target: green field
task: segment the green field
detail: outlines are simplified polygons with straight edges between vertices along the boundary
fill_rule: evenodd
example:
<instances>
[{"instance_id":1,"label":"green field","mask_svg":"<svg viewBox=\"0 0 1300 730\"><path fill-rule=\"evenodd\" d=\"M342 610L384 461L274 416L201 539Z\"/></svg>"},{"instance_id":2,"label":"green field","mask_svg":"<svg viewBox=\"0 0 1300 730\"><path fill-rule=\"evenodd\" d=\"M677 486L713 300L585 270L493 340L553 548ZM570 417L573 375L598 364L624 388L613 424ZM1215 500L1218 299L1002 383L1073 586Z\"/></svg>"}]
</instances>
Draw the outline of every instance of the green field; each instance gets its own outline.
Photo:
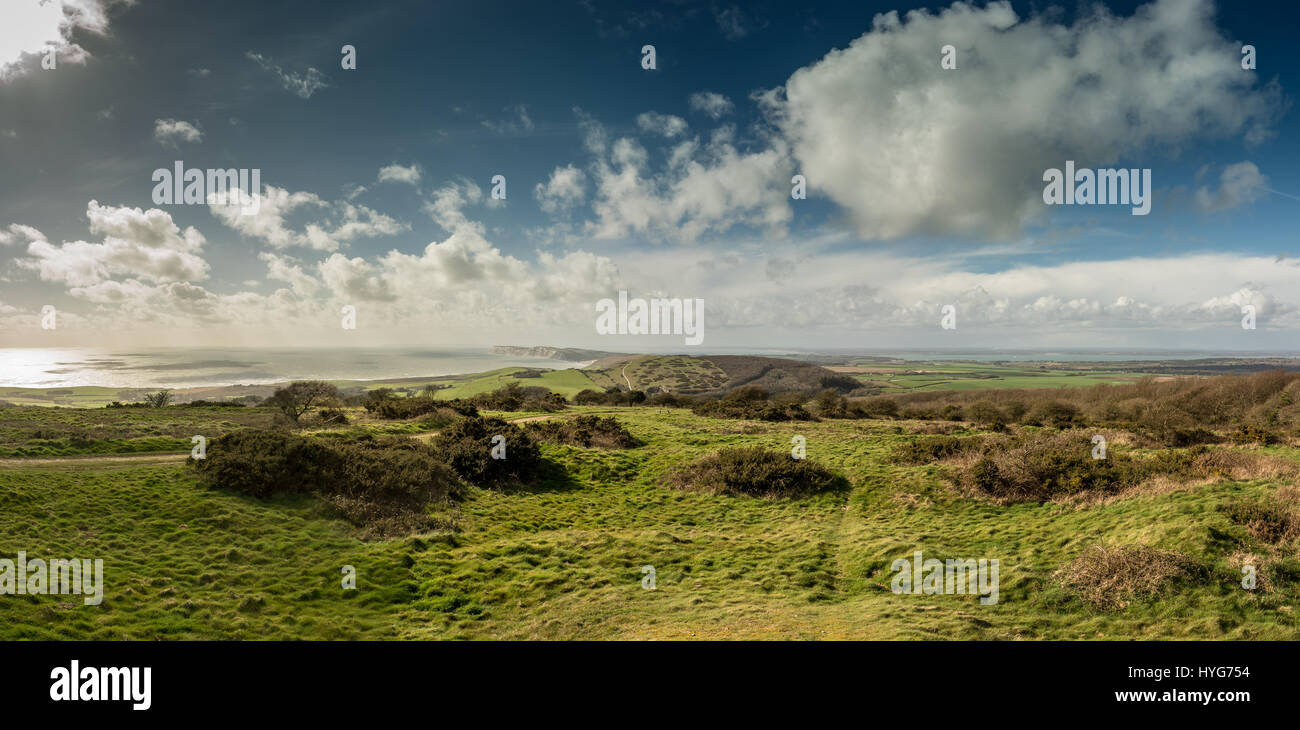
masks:
<instances>
[{"instance_id":1,"label":"green field","mask_svg":"<svg viewBox=\"0 0 1300 730\"><path fill-rule=\"evenodd\" d=\"M1086 370L1055 370L1031 364L1023 365L1007 365L972 363L932 362L910 362L905 365L860 364L862 368L876 371L869 373L847 373L866 383L884 388L882 394L923 390L949 390L1084 387L1105 383L1129 383L1147 376L1147 374L1132 372L1090 372Z\"/></svg>"},{"instance_id":2,"label":"green field","mask_svg":"<svg viewBox=\"0 0 1300 730\"><path fill-rule=\"evenodd\" d=\"M307 497L263 501L201 487L179 454L0 459L0 547L5 556L103 558L106 597L100 606L83 606L77 596L0 596L0 638L129 639L538 639L1134 639L1297 639L1300 590L1293 581L1268 592L1244 591L1229 560L1245 533L1217 510L1226 500L1273 491L1279 480L1223 481L1145 492L1089 506L1053 503L1004 506L959 495L933 465L899 466L890 453L925 423L852 419L776 424L702 418L683 409L591 407L570 411L616 416L644 445L623 451L546 445L543 450L568 476L523 489L475 489L448 514L456 531L367 543ZM785 501L676 491L666 485L667 473L725 445L759 445L786 452L794 435L805 436L809 456L849 479L851 491ZM1205 569L1205 575L1161 597L1137 600L1117 612L1092 609L1056 586L1051 574L1092 544L1137 544L1185 553ZM896 595L889 590L891 561L919 549L931 557L1001 559L1000 601L991 607L963 595ZM169 434L245 427L213 409L140 409L112 427ZM8 449L24 448L22 429L80 427L108 411L9 409ZM346 564L357 568L358 590L342 590L339 577ZM655 567L657 589L642 589L642 565ZM1274 445L1266 452L1300 461L1300 449Z\"/></svg>"}]
</instances>

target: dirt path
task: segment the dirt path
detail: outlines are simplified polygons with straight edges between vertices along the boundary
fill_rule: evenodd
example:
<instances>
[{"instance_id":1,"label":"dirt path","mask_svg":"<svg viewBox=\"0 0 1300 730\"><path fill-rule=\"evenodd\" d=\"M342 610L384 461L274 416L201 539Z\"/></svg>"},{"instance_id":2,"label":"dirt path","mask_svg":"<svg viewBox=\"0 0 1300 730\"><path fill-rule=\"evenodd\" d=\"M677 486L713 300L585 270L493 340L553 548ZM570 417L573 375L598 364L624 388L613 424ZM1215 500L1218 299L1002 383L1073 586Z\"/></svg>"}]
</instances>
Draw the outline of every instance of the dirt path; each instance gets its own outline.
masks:
<instances>
[{"instance_id":1,"label":"dirt path","mask_svg":"<svg viewBox=\"0 0 1300 730\"><path fill-rule=\"evenodd\" d=\"M134 454L82 455L59 457L21 458L8 458L0 459L0 468L11 468L55 464L88 464L108 462L130 462L136 464L155 463L182 462L189 457L189 451L179 453L148 453Z\"/></svg>"}]
</instances>

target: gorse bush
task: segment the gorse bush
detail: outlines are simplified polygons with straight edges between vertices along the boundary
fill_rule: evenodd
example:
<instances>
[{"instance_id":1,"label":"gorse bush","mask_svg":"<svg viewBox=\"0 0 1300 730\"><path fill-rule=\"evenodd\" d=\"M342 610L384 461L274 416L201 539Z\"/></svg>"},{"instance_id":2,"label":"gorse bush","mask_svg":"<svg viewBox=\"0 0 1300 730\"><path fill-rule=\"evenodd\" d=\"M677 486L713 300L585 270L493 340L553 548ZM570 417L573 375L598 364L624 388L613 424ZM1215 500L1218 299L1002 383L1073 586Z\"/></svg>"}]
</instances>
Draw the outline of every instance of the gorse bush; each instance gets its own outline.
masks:
<instances>
[{"instance_id":1,"label":"gorse bush","mask_svg":"<svg viewBox=\"0 0 1300 730\"><path fill-rule=\"evenodd\" d=\"M617 388L609 388L603 391L599 391L592 389L584 389L572 397L572 402L577 405L619 405L623 406L647 404L648 400L646 392L639 390L621 390ZM684 405L693 402L689 396L669 396L660 394L670 399L671 403L666 402L663 397L657 405Z\"/></svg>"},{"instance_id":2,"label":"gorse bush","mask_svg":"<svg viewBox=\"0 0 1300 730\"><path fill-rule=\"evenodd\" d=\"M704 457L671 476L670 481L675 487L714 494L741 495L771 498L798 497L847 488L846 480L809 459L795 459L787 453L771 451L758 447L724 448L715 453Z\"/></svg>"},{"instance_id":3,"label":"gorse bush","mask_svg":"<svg viewBox=\"0 0 1300 730\"><path fill-rule=\"evenodd\" d=\"M364 536L381 536L436 526L424 513L427 504L458 499L462 491L453 469L441 461L429 447L404 436L376 438L368 435L329 439L310 438L287 432L249 429L221 436L209 444L205 460L191 460L202 484L264 499L283 494L314 494L335 508L342 516L365 530Z\"/></svg>"},{"instance_id":4,"label":"gorse bush","mask_svg":"<svg viewBox=\"0 0 1300 730\"><path fill-rule=\"evenodd\" d=\"M631 448L638 445L637 441L618 420L612 417L603 418L590 415L583 415L572 419L554 420L527 423L524 428L529 435L538 440L553 443L585 447L620 448Z\"/></svg>"},{"instance_id":5,"label":"gorse bush","mask_svg":"<svg viewBox=\"0 0 1300 730\"><path fill-rule=\"evenodd\" d=\"M1232 522L1245 527L1249 535L1259 541L1275 544L1300 540L1300 489L1290 487L1281 489L1263 498L1257 499L1242 498L1220 506L1219 510Z\"/></svg>"},{"instance_id":6,"label":"gorse bush","mask_svg":"<svg viewBox=\"0 0 1300 730\"><path fill-rule=\"evenodd\" d=\"M535 480L540 474L543 464L538 446L517 426L499 419L478 416L461 419L439 432L433 442L434 449L462 479L480 486L500 486L513 483L526 483ZM493 458L492 451L500 445L492 441L495 436L503 436L505 449L504 458Z\"/></svg>"},{"instance_id":7,"label":"gorse bush","mask_svg":"<svg viewBox=\"0 0 1300 730\"><path fill-rule=\"evenodd\" d=\"M206 459L190 461L197 469L200 481L210 487L226 489L257 498L268 498L276 495L314 492L323 488L329 476L326 470L332 460L332 451L325 442L278 430L245 429L227 434L212 440L208 445Z\"/></svg>"},{"instance_id":8,"label":"gorse bush","mask_svg":"<svg viewBox=\"0 0 1300 730\"><path fill-rule=\"evenodd\" d=\"M963 437L941 435L929 437L911 439L900 444L893 450L893 459L896 463L913 464L926 464L954 457L966 453L982 451L991 443L989 439L977 436Z\"/></svg>"},{"instance_id":9,"label":"gorse bush","mask_svg":"<svg viewBox=\"0 0 1300 730\"><path fill-rule=\"evenodd\" d=\"M458 400L441 401L423 397L415 398L395 398L373 401L366 405L367 410L384 419L391 420L400 420L420 418L433 414L435 418L426 420L449 423L459 416L473 417L478 415L477 407L467 402Z\"/></svg>"},{"instance_id":10,"label":"gorse bush","mask_svg":"<svg viewBox=\"0 0 1300 730\"><path fill-rule=\"evenodd\" d=\"M692 409L693 414L706 417L768 421L773 422L798 421L814 421L818 419L798 404L784 404L761 400L736 399L698 402Z\"/></svg>"},{"instance_id":11,"label":"gorse bush","mask_svg":"<svg viewBox=\"0 0 1300 730\"><path fill-rule=\"evenodd\" d=\"M521 386L515 382L510 382L497 390L472 396L467 400L476 407L483 410L512 411L543 411L552 412L562 410L566 407L565 399L560 395L538 386Z\"/></svg>"},{"instance_id":12,"label":"gorse bush","mask_svg":"<svg viewBox=\"0 0 1300 730\"><path fill-rule=\"evenodd\" d=\"M1136 485L1155 476L1184 477L1210 473L1209 462L1199 458L1205 453L1203 448L1184 451L1165 451L1149 457L1140 457L1111 449L1104 458L1093 458L1093 445L1090 433L1074 431L1055 434L1035 434L1016 439L968 445L966 449L979 448L982 455L964 467L961 473L961 481L968 486L1004 502L1046 501L1056 497L1088 492L1113 492ZM999 448L989 448L995 442Z\"/></svg>"}]
</instances>

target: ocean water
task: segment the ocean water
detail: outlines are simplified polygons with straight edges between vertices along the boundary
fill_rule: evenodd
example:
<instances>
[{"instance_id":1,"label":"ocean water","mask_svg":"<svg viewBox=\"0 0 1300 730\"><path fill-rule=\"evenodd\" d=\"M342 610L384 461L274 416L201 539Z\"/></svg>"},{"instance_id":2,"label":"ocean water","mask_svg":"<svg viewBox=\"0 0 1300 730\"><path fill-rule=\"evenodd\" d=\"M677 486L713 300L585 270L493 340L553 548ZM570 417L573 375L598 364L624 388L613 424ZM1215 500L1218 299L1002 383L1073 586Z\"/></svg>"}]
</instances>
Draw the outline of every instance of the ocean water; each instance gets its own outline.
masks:
<instances>
[{"instance_id":1,"label":"ocean water","mask_svg":"<svg viewBox=\"0 0 1300 730\"><path fill-rule=\"evenodd\" d=\"M83 348L0 348L0 387L62 388L80 386L98 386L122 388L174 388L273 383L303 379L362 380L426 377L479 372L511 366L556 368L577 367L576 363L540 358L525 358L492 354L490 348L430 347L422 348L229 348L126 350ZM1235 357L1294 357L1296 353L1234 353L1219 351L1055 350L818 350L810 354L869 355L919 361L967 360L989 362L1171 360ZM718 348L684 354L745 354L799 358L800 351L771 348Z\"/></svg>"},{"instance_id":2,"label":"ocean water","mask_svg":"<svg viewBox=\"0 0 1300 730\"><path fill-rule=\"evenodd\" d=\"M236 349L232 348L136 350L128 351L88 348L0 348L0 387L31 387L36 388L94 386L129 388L179 388L220 385L263 384L303 379L370 380L472 373L513 366L561 368L575 365L555 360L494 355L489 348L362 348Z\"/></svg>"}]
</instances>

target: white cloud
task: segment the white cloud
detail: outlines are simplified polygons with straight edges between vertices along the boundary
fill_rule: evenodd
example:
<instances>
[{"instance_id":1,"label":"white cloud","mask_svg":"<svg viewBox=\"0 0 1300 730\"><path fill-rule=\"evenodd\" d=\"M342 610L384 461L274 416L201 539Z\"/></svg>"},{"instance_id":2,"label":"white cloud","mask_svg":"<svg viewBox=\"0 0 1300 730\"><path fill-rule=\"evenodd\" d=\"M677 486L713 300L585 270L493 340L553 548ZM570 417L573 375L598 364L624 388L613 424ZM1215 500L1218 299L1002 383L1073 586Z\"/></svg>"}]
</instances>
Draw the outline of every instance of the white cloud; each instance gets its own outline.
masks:
<instances>
[{"instance_id":1,"label":"white cloud","mask_svg":"<svg viewBox=\"0 0 1300 730\"><path fill-rule=\"evenodd\" d=\"M310 99L316 92L329 86L324 74L313 67L308 67L306 72L287 71L272 59L249 50L245 56L258 64L262 69L271 73L277 77L284 88L302 99Z\"/></svg>"},{"instance_id":2,"label":"white cloud","mask_svg":"<svg viewBox=\"0 0 1300 730\"><path fill-rule=\"evenodd\" d=\"M553 214L581 204L585 196L585 175L582 170L572 165L556 167L545 184L539 183L535 186L534 193L542 211Z\"/></svg>"},{"instance_id":3,"label":"white cloud","mask_svg":"<svg viewBox=\"0 0 1300 730\"><path fill-rule=\"evenodd\" d=\"M713 92L705 91L691 94L688 100L691 109L705 114L716 121L733 111L734 105L726 96Z\"/></svg>"},{"instance_id":4,"label":"white cloud","mask_svg":"<svg viewBox=\"0 0 1300 730\"><path fill-rule=\"evenodd\" d=\"M35 60L33 56L42 56L51 50L55 51L57 63L85 63L91 56L72 39L76 31L86 31L100 35L107 35L109 23L106 10L110 3L103 0L57 0L18 2L12 0L4 5L4 22L0 24L0 84L19 75Z\"/></svg>"},{"instance_id":5,"label":"white cloud","mask_svg":"<svg viewBox=\"0 0 1300 730\"><path fill-rule=\"evenodd\" d=\"M1276 339L1266 346L1259 338L1296 331L1300 324L1300 265L1278 265L1272 256L1202 254L1021 266L993 272L973 271L958 265L952 257L905 256L879 249L819 250L802 243L785 247L766 245L702 251L693 257L676 250L650 249L617 256L621 269L635 273L626 284L638 291L705 298L708 324L716 335L729 330L735 343L752 345L756 327L774 342L779 333L793 341L830 343L870 335L863 345L879 347L887 342L987 348L991 338L1002 345L1085 347L1089 346L1188 347L1193 336L1198 346L1238 342L1240 337L1252 338L1246 347L1264 349L1285 343ZM956 306L958 330L949 333L940 328L941 308L948 303ZM1240 325L1243 304L1256 305L1259 332L1242 330ZM770 267L798 268L792 276L768 277Z\"/></svg>"},{"instance_id":6,"label":"white cloud","mask_svg":"<svg viewBox=\"0 0 1300 730\"><path fill-rule=\"evenodd\" d=\"M127 274L154 282L196 281L207 277L208 265L199 255L204 243L204 237L192 227L181 230L167 213L156 208L144 211L139 208L103 206L92 200L87 209L90 231L105 236L102 243L75 241L55 246L42 237L29 241L26 258L17 259L18 266L38 271L41 280L60 282L72 287L94 287L115 275Z\"/></svg>"},{"instance_id":7,"label":"white cloud","mask_svg":"<svg viewBox=\"0 0 1300 730\"><path fill-rule=\"evenodd\" d=\"M685 120L673 115L667 115L654 112L646 112L637 116L637 125L643 132L656 134L668 138L672 138L682 134L687 130L688 126Z\"/></svg>"},{"instance_id":8,"label":"white cloud","mask_svg":"<svg viewBox=\"0 0 1300 730\"><path fill-rule=\"evenodd\" d=\"M34 241L42 241L46 240L44 234L33 227L19 224L10 224L7 229L0 229L0 245L16 245L25 246Z\"/></svg>"},{"instance_id":9,"label":"white cloud","mask_svg":"<svg viewBox=\"0 0 1300 730\"><path fill-rule=\"evenodd\" d=\"M742 152L733 144L733 129L727 125L715 131L706 142L694 137L671 146L661 169L653 169L648 151L636 140L622 137L611 142L601 126L589 120L584 122L587 149L597 157L591 168L596 191L592 204L595 220L588 223L588 233L598 239L618 239L635 233L692 242L707 233L722 233L740 224L782 232L792 215L789 203L790 161L781 139L772 139L767 147L754 152Z\"/></svg>"},{"instance_id":10,"label":"white cloud","mask_svg":"<svg viewBox=\"0 0 1300 730\"><path fill-rule=\"evenodd\" d=\"M1248 141L1262 140L1279 107L1274 89L1259 86L1256 75L1240 71L1240 47L1218 34L1209 0L1159 0L1121 19L1098 5L1070 27L1040 16L1021 20L1006 1L979 8L958 2L936 15L924 10L876 15L871 31L791 76L780 93L759 97L786 137L808 183L846 209L860 236L888 240L916 233L1010 239L1028 220L1043 213L1041 172L1073 159L1078 167L1107 167L1124 156L1207 138L1242 136ZM957 47L957 70L941 70L939 48L946 43Z\"/></svg>"},{"instance_id":11,"label":"white cloud","mask_svg":"<svg viewBox=\"0 0 1300 730\"><path fill-rule=\"evenodd\" d=\"M484 198L482 189L471 181L463 179L458 182L447 184L433 193L432 199L423 206L425 211L436 223L449 232L455 231L463 227L480 228L479 224L469 221L461 210L468 205L482 203Z\"/></svg>"},{"instance_id":12,"label":"white cloud","mask_svg":"<svg viewBox=\"0 0 1300 730\"><path fill-rule=\"evenodd\" d=\"M290 258L267 252L259 254L259 259L267 263L268 270L267 278L288 283L291 289L296 295L306 298L313 296L319 289L318 282L303 270L299 263Z\"/></svg>"},{"instance_id":13,"label":"white cloud","mask_svg":"<svg viewBox=\"0 0 1300 730\"><path fill-rule=\"evenodd\" d=\"M402 166L395 163L381 168L378 178L378 182L385 182L389 181L403 183L413 185L417 185L421 179L421 172L418 165Z\"/></svg>"},{"instance_id":14,"label":"white cloud","mask_svg":"<svg viewBox=\"0 0 1300 730\"><path fill-rule=\"evenodd\" d=\"M1206 212L1216 212L1255 202L1268 190L1268 178L1261 174L1257 166L1249 160L1225 166L1220 176L1220 183L1217 191L1211 192L1208 187L1202 187L1197 190L1195 197L1197 207Z\"/></svg>"},{"instance_id":15,"label":"white cloud","mask_svg":"<svg viewBox=\"0 0 1300 730\"><path fill-rule=\"evenodd\" d=\"M210 211L220 222L248 237L261 240L274 248L304 247L324 251L334 251L344 244L360 238L371 238L396 234L409 230L409 226L371 208L342 201L330 203L310 192L293 192L267 184L257 197L256 212L245 215L240 209L252 202L251 197L235 190L236 204L220 205L212 195L208 202ZM325 217L307 223L299 230L289 224L287 219L296 214L308 214L312 210Z\"/></svg>"},{"instance_id":16,"label":"white cloud","mask_svg":"<svg viewBox=\"0 0 1300 730\"><path fill-rule=\"evenodd\" d=\"M174 119L156 119L153 136L158 143L175 147L177 140L190 143L201 142L203 133L194 125L188 122Z\"/></svg>"}]
</instances>

